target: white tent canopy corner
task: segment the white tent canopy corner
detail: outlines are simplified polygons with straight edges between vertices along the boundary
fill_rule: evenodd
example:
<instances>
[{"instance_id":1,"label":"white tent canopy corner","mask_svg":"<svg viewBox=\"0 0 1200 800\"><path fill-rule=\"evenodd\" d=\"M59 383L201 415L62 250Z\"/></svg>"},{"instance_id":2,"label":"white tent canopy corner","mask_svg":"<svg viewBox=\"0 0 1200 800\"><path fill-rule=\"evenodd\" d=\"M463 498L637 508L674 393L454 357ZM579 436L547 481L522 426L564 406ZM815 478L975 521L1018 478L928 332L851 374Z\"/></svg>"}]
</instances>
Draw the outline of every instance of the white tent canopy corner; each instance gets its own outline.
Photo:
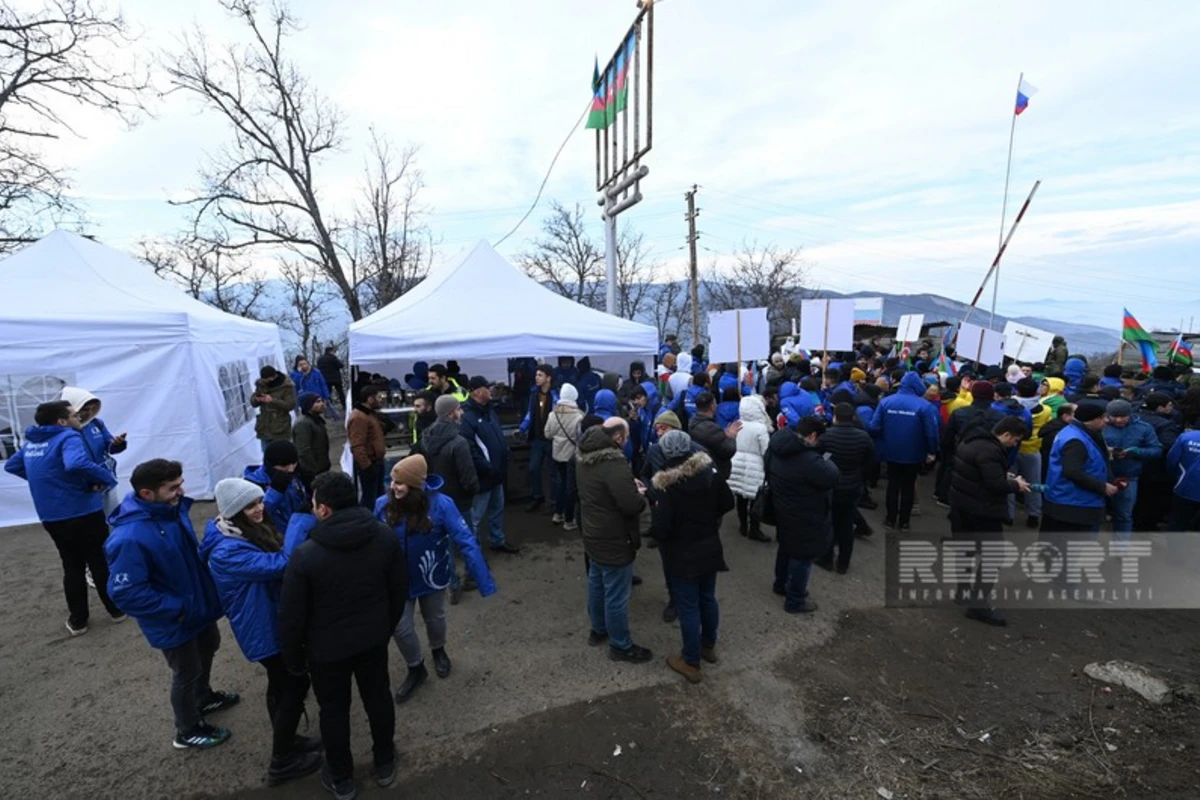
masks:
<instances>
[{"instance_id":1,"label":"white tent canopy corner","mask_svg":"<svg viewBox=\"0 0 1200 800\"><path fill-rule=\"evenodd\" d=\"M217 480L237 475L261 457L253 426L255 413L249 403L260 367L268 363L283 369L283 353L277 326L228 314L194 299L152 273L150 267L127 254L65 231L56 231L7 258L0 265L0 458L7 459L20 445L38 404L57 399L64 385L83 386L102 400L101 417L113 433L128 433L128 449L118 457L118 477L125 488L135 465L155 457L183 463L186 492L194 498L210 498ZM0 471L0 527L37 522L25 482Z\"/></svg>"},{"instance_id":2,"label":"white tent canopy corner","mask_svg":"<svg viewBox=\"0 0 1200 800\"><path fill-rule=\"evenodd\" d=\"M412 363L456 360L467 373L499 377L505 373L508 357L588 356L596 367L614 366L623 358L647 357L658 350L658 334L654 327L619 318L577 303L542 286L505 259L483 240L455 261L433 271L424 281L390 304L349 326L350 361L359 367L398 377L411 370Z\"/></svg>"}]
</instances>

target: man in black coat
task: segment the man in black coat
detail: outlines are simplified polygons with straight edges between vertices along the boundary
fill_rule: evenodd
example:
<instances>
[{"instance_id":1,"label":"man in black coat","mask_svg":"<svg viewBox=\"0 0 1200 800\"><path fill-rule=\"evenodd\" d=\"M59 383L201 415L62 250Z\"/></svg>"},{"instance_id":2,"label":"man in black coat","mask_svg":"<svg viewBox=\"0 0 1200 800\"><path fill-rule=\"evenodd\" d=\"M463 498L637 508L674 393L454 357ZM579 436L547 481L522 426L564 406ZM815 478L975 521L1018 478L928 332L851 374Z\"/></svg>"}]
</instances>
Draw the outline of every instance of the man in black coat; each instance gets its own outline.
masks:
<instances>
[{"instance_id":1,"label":"man in black coat","mask_svg":"<svg viewBox=\"0 0 1200 800\"><path fill-rule=\"evenodd\" d=\"M322 772L322 785L338 797L354 797L353 762L350 745L350 683L355 680L370 723L377 780L381 786L389 786L395 781L395 717L388 675L388 642L403 614L407 596L406 560L395 534L358 504L355 483L343 473L325 473L314 480L314 513L320 522L290 557L280 593L278 633L282 655L289 670L300 674L307 666L320 710L320 726L328 763Z\"/></svg>"},{"instance_id":2,"label":"man in black coat","mask_svg":"<svg viewBox=\"0 0 1200 800\"><path fill-rule=\"evenodd\" d=\"M1006 416L989 431L977 429L968 432L956 450L950 485L950 518L952 535L955 540L972 541L978 549L982 541L997 541L1003 539L1003 524L1008 515L1008 495L1030 491L1030 485L1021 477L1008 473L1008 454L1030 432L1021 418ZM992 583L977 567L974 584L959 583L958 598L969 602L968 617L994 625L1005 625L1006 621L1002 611L990 608L987 598L992 588Z\"/></svg>"},{"instance_id":3,"label":"man in black coat","mask_svg":"<svg viewBox=\"0 0 1200 800\"><path fill-rule=\"evenodd\" d=\"M853 549L858 502L864 490L866 477L874 468L876 461L874 441L857 420L855 407L848 402L840 402L834 408L834 424L820 437L819 444L821 450L830 455L840 474L833 496L832 514L834 541L823 557L816 562L818 566L831 571L834 567L834 549L838 550L836 568L839 575L847 572Z\"/></svg>"},{"instance_id":4,"label":"man in black coat","mask_svg":"<svg viewBox=\"0 0 1200 800\"><path fill-rule=\"evenodd\" d=\"M464 412L460 422L460 434L468 443L479 481L479 492L473 499L470 521L477 538L486 520L489 530L489 546L492 551L508 554L520 553L519 547L507 541L504 529L505 493L509 456L509 448L493 405L489 382L481 376L474 376L469 383L470 396L464 406Z\"/></svg>"},{"instance_id":5,"label":"man in black coat","mask_svg":"<svg viewBox=\"0 0 1200 800\"><path fill-rule=\"evenodd\" d=\"M343 381L343 375L344 363L338 358L336 347L329 346L317 360L316 366L329 388L331 398L335 392L344 408L346 399Z\"/></svg>"},{"instance_id":6,"label":"man in black coat","mask_svg":"<svg viewBox=\"0 0 1200 800\"><path fill-rule=\"evenodd\" d=\"M774 592L785 597L784 610L789 613L809 613L817 610L817 604L809 599L808 586L812 563L827 552L832 540L832 495L841 474L828 455L822 456L817 447L825 426L821 419L810 416L801 418L793 429L783 429L772 435L767 455L767 473L775 515L778 546L775 570Z\"/></svg>"},{"instance_id":7,"label":"man in black coat","mask_svg":"<svg viewBox=\"0 0 1200 800\"><path fill-rule=\"evenodd\" d=\"M736 438L742 427L740 421L735 421L722 431L715 419L716 405L714 396L706 391L697 395L695 400L696 412L689 425L689 433L692 440L702 446L711 458L722 479L728 480L731 472L732 460L737 451Z\"/></svg>"},{"instance_id":8,"label":"man in black coat","mask_svg":"<svg viewBox=\"0 0 1200 800\"><path fill-rule=\"evenodd\" d=\"M1184 430L1171 397L1161 392L1152 392L1144 398L1140 419L1152 427L1162 447L1162 456L1145 462L1139 482L1138 493L1133 515L1134 531L1155 531L1164 520L1173 502L1174 486L1177 476L1169 472L1166 463L1166 455Z\"/></svg>"},{"instance_id":9,"label":"man in black coat","mask_svg":"<svg viewBox=\"0 0 1200 800\"><path fill-rule=\"evenodd\" d=\"M969 433L978 430L989 432L1005 415L1001 412L992 408L995 397L995 386L987 380L976 380L971 385L972 402L968 406L957 409L950 414L947 424L942 429L940 440L940 456L953 464L957 447ZM939 495L948 498L950 476L950 471L946 472L937 488Z\"/></svg>"}]
</instances>

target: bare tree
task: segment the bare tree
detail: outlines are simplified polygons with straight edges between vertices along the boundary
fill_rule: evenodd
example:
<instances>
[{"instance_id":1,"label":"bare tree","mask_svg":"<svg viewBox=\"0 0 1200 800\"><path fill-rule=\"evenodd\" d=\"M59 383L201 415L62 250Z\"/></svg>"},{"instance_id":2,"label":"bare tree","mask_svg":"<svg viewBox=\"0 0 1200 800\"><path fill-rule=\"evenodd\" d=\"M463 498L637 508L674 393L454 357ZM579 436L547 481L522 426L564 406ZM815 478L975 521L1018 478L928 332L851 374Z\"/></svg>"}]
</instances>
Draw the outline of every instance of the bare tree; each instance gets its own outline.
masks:
<instances>
[{"instance_id":1,"label":"bare tree","mask_svg":"<svg viewBox=\"0 0 1200 800\"><path fill-rule=\"evenodd\" d=\"M190 235L183 235L171 240L157 242L143 241L139 243L139 257L151 266L156 274L180 285L188 294L225 312L257 320L275 321L262 307L267 287L262 272L249 263Z\"/></svg>"},{"instance_id":2,"label":"bare tree","mask_svg":"<svg viewBox=\"0 0 1200 800\"><path fill-rule=\"evenodd\" d=\"M8 0L0 0L0 252L34 239L49 226L80 213L66 193L70 185L67 173L48 159L41 148L47 142L78 133L67 120L69 110L83 106L111 114L132 125L143 110L140 99L149 82L134 63L127 69L114 67L114 52L133 42L122 15L110 14L86 0L45 0L39 10L16 9Z\"/></svg>"},{"instance_id":3,"label":"bare tree","mask_svg":"<svg viewBox=\"0 0 1200 800\"><path fill-rule=\"evenodd\" d=\"M625 225L620 232L617 243L617 314L625 319L635 320L648 311L653 299L655 284L661 265L645 247L643 234Z\"/></svg>"},{"instance_id":4,"label":"bare tree","mask_svg":"<svg viewBox=\"0 0 1200 800\"><path fill-rule=\"evenodd\" d=\"M180 203L194 208L196 234L225 252L255 248L287 252L309 264L334 286L355 321L365 314L360 289L383 274L384 295L394 290L397 266L422 261L411 254L393 255L398 240L411 249L420 238L416 230L411 238L402 229L417 211L416 195L422 184L407 150L397 169L386 147L376 153L374 180L389 213L401 216L387 221L387 254L374 261L370 253L380 245L358 242L359 230L347 214L341 217L323 203L317 172L323 159L342 145L343 116L296 67L284 51L299 22L282 2L273 2L264 11L258 0L219 0L226 10L249 30L251 42L247 47L229 46L214 53L200 31L186 36L180 53L167 57L166 71L173 85L200 98L205 107L223 116L233 129L234 141L210 156L200 172L200 189L196 196Z\"/></svg>"},{"instance_id":5,"label":"bare tree","mask_svg":"<svg viewBox=\"0 0 1200 800\"><path fill-rule=\"evenodd\" d=\"M696 337L692 329L690 295L686 281L670 280L654 285L649 309L653 322L658 330L660 341L667 333L674 333L680 336L682 341L693 341Z\"/></svg>"},{"instance_id":6,"label":"bare tree","mask_svg":"<svg viewBox=\"0 0 1200 800\"><path fill-rule=\"evenodd\" d=\"M735 252L733 265L723 268L717 263L712 264L704 284L709 310L725 310L766 306L772 333L777 334L790 330L790 319L799 316L800 302L807 295L806 280L807 268L801 260L799 248L782 250L772 243L761 247L755 242L743 242L739 250Z\"/></svg>"},{"instance_id":7,"label":"bare tree","mask_svg":"<svg viewBox=\"0 0 1200 800\"><path fill-rule=\"evenodd\" d=\"M577 204L571 210L555 200L550 215L543 221L542 236L532 244L532 248L519 256L520 263L528 275L557 293L592 308L604 308L604 292L603 281L605 276L604 255L586 233L582 206Z\"/></svg>"},{"instance_id":8,"label":"bare tree","mask_svg":"<svg viewBox=\"0 0 1200 800\"><path fill-rule=\"evenodd\" d=\"M428 211L419 201L419 194L424 185L423 174L416 164L417 148L410 146L395 155L390 143L372 130L372 144L369 162L365 171L361 201L356 209L352 235L343 247L346 260L352 265L352 272L361 278L364 311L368 313L384 306L401 296L426 277L433 257L432 235L425 221Z\"/></svg>"},{"instance_id":9,"label":"bare tree","mask_svg":"<svg viewBox=\"0 0 1200 800\"><path fill-rule=\"evenodd\" d=\"M314 265L304 260L290 260L282 263L280 269L283 284L286 288L289 311L278 323L298 337L300 344L299 352L310 358L314 357L317 330L332 319L325 302L331 298L331 287Z\"/></svg>"}]
</instances>

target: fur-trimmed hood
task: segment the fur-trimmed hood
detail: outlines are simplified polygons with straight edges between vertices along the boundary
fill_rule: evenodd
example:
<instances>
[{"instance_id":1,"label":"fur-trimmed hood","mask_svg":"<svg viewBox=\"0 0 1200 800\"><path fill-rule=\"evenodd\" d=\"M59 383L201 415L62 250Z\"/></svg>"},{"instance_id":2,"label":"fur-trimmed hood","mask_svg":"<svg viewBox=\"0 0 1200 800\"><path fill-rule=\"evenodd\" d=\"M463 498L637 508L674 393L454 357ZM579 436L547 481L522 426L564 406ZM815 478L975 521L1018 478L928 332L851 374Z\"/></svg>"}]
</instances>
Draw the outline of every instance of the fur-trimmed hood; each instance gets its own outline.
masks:
<instances>
[{"instance_id":1,"label":"fur-trimmed hood","mask_svg":"<svg viewBox=\"0 0 1200 800\"><path fill-rule=\"evenodd\" d=\"M595 426L585 431L579 442L577 460L580 465L592 466L607 460L625 460L624 451L616 445L601 426Z\"/></svg>"},{"instance_id":2,"label":"fur-trimmed hood","mask_svg":"<svg viewBox=\"0 0 1200 800\"><path fill-rule=\"evenodd\" d=\"M701 474L714 469L714 463L707 452L698 452L692 454L680 463L657 472L652 481L655 491L666 492L670 487Z\"/></svg>"}]
</instances>

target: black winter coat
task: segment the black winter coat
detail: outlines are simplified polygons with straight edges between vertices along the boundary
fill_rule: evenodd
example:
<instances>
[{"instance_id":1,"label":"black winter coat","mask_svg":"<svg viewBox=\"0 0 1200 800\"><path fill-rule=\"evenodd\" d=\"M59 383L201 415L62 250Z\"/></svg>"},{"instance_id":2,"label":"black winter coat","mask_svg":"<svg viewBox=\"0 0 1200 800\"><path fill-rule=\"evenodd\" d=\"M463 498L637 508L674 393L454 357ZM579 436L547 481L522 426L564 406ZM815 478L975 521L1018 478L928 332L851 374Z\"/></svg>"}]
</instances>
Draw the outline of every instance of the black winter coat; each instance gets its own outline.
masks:
<instances>
[{"instance_id":1,"label":"black winter coat","mask_svg":"<svg viewBox=\"0 0 1200 800\"><path fill-rule=\"evenodd\" d=\"M470 508L472 499L480 490L480 484L468 443L460 434L459 423L440 420L425 429L412 452L424 455L428 463L429 472L440 476L444 482L441 492L453 499L459 511L463 512Z\"/></svg>"},{"instance_id":2,"label":"black winter coat","mask_svg":"<svg viewBox=\"0 0 1200 800\"><path fill-rule=\"evenodd\" d=\"M311 414L302 414L293 429L293 440L299 456L298 467L302 476L310 483L316 476L329 471L331 467L329 434L323 417Z\"/></svg>"},{"instance_id":3,"label":"black winter coat","mask_svg":"<svg viewBox=\"0 0 1200 800\"><path fill-rule=\"evenodd\" d=\"M977 430L981 430L990 433L994 426L1006 417L1003 413L992 408L990 403L981 403L977 405L973 401L971 405L955 410L950 416L947 424L942 430L940 446L943 453L952 454L958 445L965 440L967 435Z\"/></svg>"},{"instance_id":4,"label":"black winter coat","mask_svg":"<svg viewBox=\"0 0 1200 800\"><path fill-rule=\"evenodd\" d=\"M727 571L720 538L722 516L734 508L735 501L726 481L715 469L713 459L706 453L695 453L670 465L656 474L653 481L657 499L653 512L653 534L659 543L666 574L671 577L695 579L720 571Z\"/></svg>"},{"instance_id":5,"label":"black winter coat","mask_svg":"<svg viewBox=\"0 0 1200 800\"><path fill-rule=\"evenodd\" d=\"M1016 481L1008 479L1008 452L997 437L989 431L975 430L968 433L956 450L949 495L951 508L969 515L991 519L1005 519L1008 515L1007 501L1008 495L1020 491Z\"/></svg>"},{"instance_id":6,"label":"black winter coat","mask_svg":"<svg viewBox=\"0 0 1200 800\"><path fill-rule=\"evenodd\" d=\"M406 559L394 532L373 517L369 509L353 508L339 511L313 528L308 539L296 548L289 560L283 579L278 611L278 633L282 656L290 669L301 669L309 662L325 663L340 661L387 643L402 615L408 598Z\"/></svg>"},{"instance_id":7,"label":"black winter coat","mask_svg":"<svg viewBox=\"0 0 1200 800\"><path fill-rule=\"evenodd\" d=\"M467 441L476 470L481 491L487 491L506 484L509 456L509 449L493 404L481 406L472 398L463 405L463 416L460 422L460 433Z\"/></svg>"},{"instance_id":8,"label":"black winter coat","mask_svg":"<svg viewBox=\"0 0 1200 800\"><path fill-rule=\"evenodd\" d=\"M777 522L776 531L780 546L789 558L815 559L825 555L832 541L832 493L840 478L838 468L815 448L809 446L792 431L785 429L772 434L768 450L767 473Z\"/></svg>"},{"instance_id":9,"label":"black winter coat","mask_svg":"<svg viewBox=\"0 0 1200 800\"><path fill-rule=\"evenodd\" d=\"M1173 482L1177 476L1170 474L1167 468L1165 457L1183 431L1182 425L1174 416L1161 414L1153 412L1145 412L1140 415L1140 419L1152 427L1162 447L1165 456L1145 462L1141 478L1143 482Z\"/></svg>"},{"instance_id":10,"label":"black winter coat","mask_svg":"<svg viewBox=\"0 0 1200 800\"><path fill-rule=\"evenodd\" d=\"M868 433L860 426L853 424L833 424L821 437L819 441L820 449L831 456L833 462L840 472L840 478L835 491L839 494L857 496L863 488L865 477L875 467L876 455L874 442Z\"/></svg>"},{"instance_id":11,"label":"black winter coat","mask_svg":"<svg viewBox=\"0 0 1200 800\"><path fill-rule=\"evenodd\" d=\"M694 442L698 443L705 449L715 465L718 472L723 479L727 480L730 476L732 465L732 460L737 451L736 440L727 436L725 431L720 427L712 417L696 415L692 420L689 427L689 433Z\"/></svg>"}]
</instances>

